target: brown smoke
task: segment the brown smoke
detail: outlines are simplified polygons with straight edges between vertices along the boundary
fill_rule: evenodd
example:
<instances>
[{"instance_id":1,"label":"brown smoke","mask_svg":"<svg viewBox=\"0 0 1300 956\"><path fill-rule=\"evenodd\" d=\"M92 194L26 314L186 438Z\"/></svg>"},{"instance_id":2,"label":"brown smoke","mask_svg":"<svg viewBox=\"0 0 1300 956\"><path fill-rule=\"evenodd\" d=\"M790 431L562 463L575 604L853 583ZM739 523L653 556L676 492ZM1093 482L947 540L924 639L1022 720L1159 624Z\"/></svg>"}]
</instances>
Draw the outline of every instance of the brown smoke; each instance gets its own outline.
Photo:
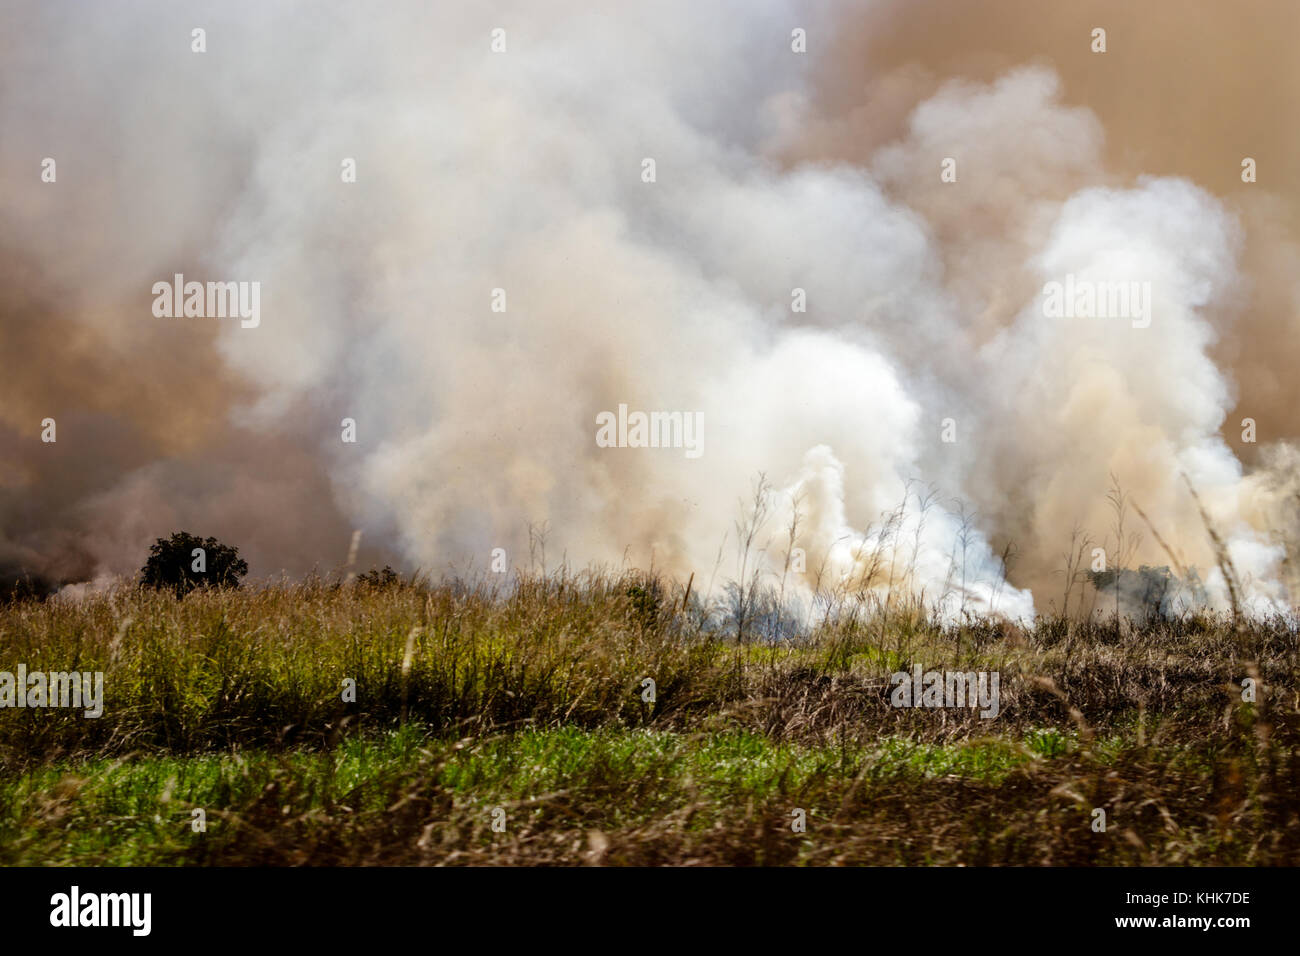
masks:
<instances>
[{"instance_id":1,"label":"brown smoke","mask_svg":"<svg viewBox=\"0 0 1300 956\"><path fill-rule=\"evenodd\" d=\"M0 13L4 263L0 284L0 576L24 571L66 581L134 570L152 538L182 528L237 543L260 576L340 564L354 527L366 530L361 564L400 557L410 566L485 565L494 547L526 565L529 522L548 529L548 556L707 572L760 470L778 488L764 541L780 537L798 497L807 562L850 584L882 537L880 518L920 483L941 502L924 518L913 500L901 521L918 554L914 584L933 597L951 580L964 503L977 510L959 561L977 604L1027 612L1030 598L1004 582L994 552L1013 541L1022 554L1009 579L1046 608L1074 525L1104 538L1112 472L1193 564L1214 564L1180 473L1195 478L1242 563L1276 601L1280 551L1293 552L1289 440L1300 438L1293 391L1300 256L1300 143L1294 126L1300 75L1290 51L1300 14L1287 0L1234 3L893 0L849 7L684 2L595 12L577 3L463 9L431 4L132 6L113 13L57 3ZM1069 272L1154 282L1152 328L1044 321L1036 312L1045 278ZM262 282L263 325L151 316L149 288L178 272L190 279ZM594 417L619 406L704 413L704 454L596 447ZM1148 534L1131 563L1165 561ZM207 27L209 52L190 53L192 27ZM38 180L44 156L58 158L57 185ZM507 29L509 53L488 51L493 28ZM58 420L58 443L39 442L42 418ZM1259 445L1242 444L1240 420L1256 420ZM358 182L340 183L342 158L358 160ZM344 417L357 420L358 444L339 442ZM1258 183L1240 181L1242 157L1258 161ZM944 157L958 159L958 182L939 181ZM794 27L807 28L808 53L790 52ZM1107 30L1107 53L1090 52L1092 28ZM488 309L493 289L507 289L508 312ZM642 158L653 156L659 179L642 182ZM791 311L793 289L807 291L807 313Z\"/></svg>"},{"instance_id":2,"label":"brown smoke","mask_svg":"<svg viewBox=\"0 0 1300 956\"><path fill-rule=\"evenodd\" d=\"M1233 376L1238 397L1229 422L1250 415L1260 423L1261 441L1300 438L1300 403L1288 379L1300 356L1298 292L1300 213L1300 63L1292 49L1300 28L1300 7L1288 0L1246 0L1229 4L1155 0L1098 0L1084 4L1041 3L1036 0L986 0L959 4L948 0L883 0L858 10L850 24L838 23L829 55L820 60L811 97L817 112L787 154L790 160L845 160L867 164L879 148L904 137L912 109L956 77L989 84L1015 66L1046 64L1061 77L1062 103L1090 110L1104 130L1104 167L1108 181L1131 182L1140 175L1183 176L1231 204L1245 223L1242 269L1250 284L1248 297L1211 315L1222 335L1213 354ZM1061 198L1079 184L1076 177L1061 176L1054 185L1027 193ZM1225 427L1224 436L1237 453L1252 461L1258 447L1240 442L1240 427ZM1240 162L1246 155L1258 160L1258 183L1242 183ZM1107 30L1107 53L1091 52L1091 31L1098 26ZM945 223L941 194L931 191L940 228L960 228L961 223ZM986 237L997 243L1016 231L994 222ZM1028 164L1010 181L1013 189L1037 171ZM1020 209L1024 198L1012 198L1003 208Z\"/></svg>"}]
</instances>

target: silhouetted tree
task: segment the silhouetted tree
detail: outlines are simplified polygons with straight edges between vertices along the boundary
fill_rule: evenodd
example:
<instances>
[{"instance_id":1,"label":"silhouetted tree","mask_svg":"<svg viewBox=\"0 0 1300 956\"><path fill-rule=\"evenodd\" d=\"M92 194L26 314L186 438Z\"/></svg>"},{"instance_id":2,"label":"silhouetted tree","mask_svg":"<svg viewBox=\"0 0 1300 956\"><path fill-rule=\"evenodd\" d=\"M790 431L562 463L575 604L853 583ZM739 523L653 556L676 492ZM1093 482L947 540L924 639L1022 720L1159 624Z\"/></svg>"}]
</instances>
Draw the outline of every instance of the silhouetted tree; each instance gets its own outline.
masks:
<instances>
[{"instance_id":1,"label":"silhouetted tree","mask_svg":"<svg viewBox=\"0 0 1300 956\"><path fill-rule=\"evenodd\" d=\"M249 572L247 562L239 558L238 549L222 544L212 537L204 538L185 532L176 532L168 539L159 538L151 547L149 557L141 572L141 582L143 586L174 591L178 597L183 597L197 587L222 587L239 588L241 578Z\"/></svg>"}]
</instances>

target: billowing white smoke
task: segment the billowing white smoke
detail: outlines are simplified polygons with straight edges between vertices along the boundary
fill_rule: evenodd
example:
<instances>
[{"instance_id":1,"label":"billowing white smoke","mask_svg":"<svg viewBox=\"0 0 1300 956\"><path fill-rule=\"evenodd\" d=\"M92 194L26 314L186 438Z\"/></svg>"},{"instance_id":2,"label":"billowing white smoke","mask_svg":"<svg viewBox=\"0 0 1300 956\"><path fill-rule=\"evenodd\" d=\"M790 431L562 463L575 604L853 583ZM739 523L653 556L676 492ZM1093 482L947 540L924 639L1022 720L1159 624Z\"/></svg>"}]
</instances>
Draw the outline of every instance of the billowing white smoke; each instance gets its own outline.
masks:
<instances>
[{"instance_id":1,"label":"billowing white smoke","mask_svg":"<svg viewBox=\"0 0 1300 956\"><path fill-rule=\"evenodd\" d=\"M1083 189L1062 206L1035 266L1045 283L1072 275L1076 284L1119 283L1137 294L1145 283L1150 295L1146 316L1045 318L1043 296L1032 302L982 356L1014 398L1001 412L1016 441L1009 443L1013 466L1029 474L1050 473L1034 514L1044 531L1058 530L1076 518L1092 490L1105 486L1110 473L1120 477L1153 520L1154 530L1196 528L1200 519L1187 483L1199 493L1236 569L1250 586L1249 600L1260 610L1286 602L1277 580L1284 549L1248 525L1239 502L1243 469L1218 433L1231 402L1229 383L1206 354L1214 335L1204 313L1235 284L1236 226L1216 201L1183 180L1146 180L1127 190ZM1208 572L1207 586L1212 603L1226 607L1229 594L1207 534L1193 535L1177 543L1186 551L1181 560ZM1161 557L1154 539L1144 553Z\"/></svg>"},{"instance_id":2,"label":"billowing white smoke","mask_svg":"<svg viewBox=\"0 0 1300 956\"><path fill-rule=\"evenodd\" d=\"M258 381L264 397L250 418L272 417L299 392L331 394L339 416L356 418L360 441L327 446L341 494L360 522L395 526L412 561L427 567L486 560L495 546L522 562L526 524L547 523L550 554L578 562L634 560L679 572L711 570L720 548L732 554L739 503L760 471L807 507L799 546L828 582L853 584L855 566L880 543L862 533L908 499L907 479L933 480L943 493L918 538L910 512L897 559L914 565L912 585L938 600L965 580L969 594L949 598L978 611L996 588L1007 613L1032 614L1028 594L1006 586L978 529L968 529L964 572L949 508L962 491L956 468L926 468L940 425L890 346L923 325L957 321L921 220L886 197L865 171L843 168L778 170L759 150L772 93L754 65L771 61L781 86L797 82L797 56L789 51L790 16L685 15L685 5L646 18L624 12L592 18L517 8L505 17L507 53L489 54L487 25L459 24L466 37L436 58L389 56L378 78L348 71L366 44L354 39L319 56L320 65L358 85L341 104L315 98L268 122L264 161L224 233L231 274L266 278L264 326L253 335L231 328L222 346L230 361ZM695 460L678 451L597 448L596 415L618 407L703 413L703 455ZM302 170L355 154L360 162L357 186L302 185ZM505 290L506 312L491 311L493 289ZM794 289L805 290L807 313L792 311ZM656 163L654 183L642 179L646 157ZM759 541L779 535L776 514Z\"/></svg>"},{"instance_id":3,"label":"billowing white smoke","mask_svg":"<svg viewBox=\"0 0 1300 956\"><path fill-rule=\"evenodd\" d=\"M204 17L210 51L174 77L195 122L166 128L170 154L187 156L190 188L205 177L233 191L218 220L188 226L215 278L262 282L262 320L258 329L222 328L220 351L257 394L233 413L244 428L287 434L304 405L329 416L317 444L340 506L370 533L394 534L411 562L429 569L486 565L494 548L506 548L511 564L528 564L528 523L546 527L548 561L633 563L704 575L737 547L734 525L760 471L773 483L769 520L757 537L773 575L783 570L794 510L806 569L796 587L904 589L944 608L1032 617L1031 591L1008 585L989 539L1019 544L1028 585L1048 583L1073 525L1104 529L1107 477L1116 472L1159 528L1190 529L1200 522L1179 475L1186 472L1231 540L1233 558L1272 596L1280 552L1238 507L1242 469L1218 438L1230 387L1205 354L1211 335L1204 311L1235 282L1233 222L1211 197L1177 180L1103 186L1099 127L1086 111L1061 107L1050 71L1016 71L992 87L952 85L916 111L910 135L863 166L781 163L811 111L803 90L808 58L790 51L791 29L832 29L783 4L681 2L593 11L588 3L313 5L309 8L223 8ZM1118 319L1044 317L1041 286L1069 272L1080 280L1150 282L1152 322L1144 329ZM619 408L703 414L703 451L597 447L596 416ZM161 44L185 24L144 8L135 27ZM1180 537L1189 564L1215 564L1200 538ZM146 286L159 278L157 249L131 277ZM357 443L342 443L332 422L355 419ZM943 158L957 157L958 182L940 181ZM339 181L344 158L356 159L357 183ZM496 27L505 29L506 52L489 50ZM1136 558L1162 560L1149 539Z\"/></svg>"}]
</instances>

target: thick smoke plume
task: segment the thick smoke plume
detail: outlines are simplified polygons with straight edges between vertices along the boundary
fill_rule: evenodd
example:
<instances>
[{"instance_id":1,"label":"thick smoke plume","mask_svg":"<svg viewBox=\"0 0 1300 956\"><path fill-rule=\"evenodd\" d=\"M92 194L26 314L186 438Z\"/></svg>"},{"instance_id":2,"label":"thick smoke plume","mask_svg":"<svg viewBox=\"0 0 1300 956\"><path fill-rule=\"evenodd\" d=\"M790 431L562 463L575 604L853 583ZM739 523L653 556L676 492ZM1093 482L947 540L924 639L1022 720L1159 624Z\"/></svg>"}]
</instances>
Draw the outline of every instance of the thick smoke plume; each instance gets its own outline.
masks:
<instances>
[{"instance_id":1,"label":"thick smoke plume","mask_svg":"<svg viewBox=\"0 0 1300 956\"><path fill-rule=\"evenodd\" d=\"M680 574L794 569L796 588L921 594L945 608L1028 616L1059 604L1067 558L1089 534L1111 565L1170 564L1199 568L1211 604L1228 597L1192 488L1196 490L1258 609L1288 606L1295 557L1297 285L1295 99L1300 83L1278 39L1297 16L1282 2L1205 14L1195 30L1167 4L1099 4L1086 15L1027 3L880 3L841 7L687 2L605 11L582 4L398 4L42 5L0 13L0 217L5 245L0 298L0 572L65 582L133 572L153 538L183 528L236 543L260 576L341 565L354 529L363 529L361 563L395 559L433 572L486 568L496 547L524 566L543 538L549 561L650 565ZM154 316L151 287L173 278L261 283L261 322ZM702 449L600 447L597 417L620 408L703 415ZM1069 281L1150 290L1144 317L1048 316L1046 287ZM749 559L739 549L759 474L761 523ZM1108 29L1108 53L1089 51L1094 26ZM40 182L42 158L57 159L57 182ZM1259 182L1240 181L1245 156L1258 161ZM40 441L44 418L57 420L57 443ZM206 30L207 53L191 52L193 28ZM1242 443L1243 417L1254 420L1258 442ZM342 420L356 421L356 443L341 441ZM806 30L807 53L792 51L794 29Z\"/></svg>"}]
</instances>

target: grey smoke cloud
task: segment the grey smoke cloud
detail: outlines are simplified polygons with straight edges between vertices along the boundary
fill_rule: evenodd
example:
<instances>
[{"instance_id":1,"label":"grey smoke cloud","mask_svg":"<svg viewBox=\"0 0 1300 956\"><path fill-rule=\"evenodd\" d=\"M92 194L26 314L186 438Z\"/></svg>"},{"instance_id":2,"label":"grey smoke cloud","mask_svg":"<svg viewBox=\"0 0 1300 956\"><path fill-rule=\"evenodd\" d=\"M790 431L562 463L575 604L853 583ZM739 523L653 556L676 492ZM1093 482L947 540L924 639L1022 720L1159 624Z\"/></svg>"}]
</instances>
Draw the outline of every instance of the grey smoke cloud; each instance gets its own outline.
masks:
<instances>
[{"instance_id":1,"label":"grey smoke cloud","mask_svg":"<svg viewBox=\"0 0 1300 956\"><path fill-rule=\"evenodd\" d=\"M1 88L4 235L11 236L0 335L26 371L3 384L0 560L70 579L134 571L152 538L185 526L234 541L263 574L341 564L354 528L365 529L362 563L392 555L432 571L485 564L493 547L526 564L529 523L547 526L549 557L708 572L758 472L774 482L768 561L777 569L795 499L809 570L852 589L882 548L914 566L906 587L957 608L1030 615L1056 592L1061 553L1075 524L1105 533L1108 474L1118 473L1159 528L1204 569L1214 565L1180 473L1197 483L1261 601L1285 599L1279 481L1246 471L1221 435L1238 383L1219 357L1222 318L1244 294L1252 218L1184 178L1133 176L1111 162L1104 122L1076 103L1051 65L1011 64L988 77L936 77L930 68L847 63L821 38L870 25L881 4L808 14L792 5L712 3L594 12L579 4L225 6L189 11L149 3L102 11L68 5L7 12ZM1150 282L1151 324L1044 317L1042 286L1069 273L1095 282ZM187 279L260 282L260 324L152 315L150 288L181 272ZM620 405L701 415L705 453L599 446L595 416ZM824 71L867 76L848 114ZM62 416L57 447L33 440L43 415ZM1008 582L995 555L1010 540L1022 551ZM59 158L58 184L38 182L39 158ZM809 29L810 53L790 52L791 28ZM207 29L208 53L190 53L189 30ZM940 182L940 159L957 157L958 182ZM492 28L506 29L507 52L490 52ZM357 443L340 441L341 419L357 421ZM357 183L340 181L344 159L356 159ZM805 290L807 312L791 312L792 290ZM506 290L506 312L491 310L493 289ZM656 160L656 182L641 180L644 158ZM904 504L889 532L881 518Z\"/></svg>"}]
</instances>

